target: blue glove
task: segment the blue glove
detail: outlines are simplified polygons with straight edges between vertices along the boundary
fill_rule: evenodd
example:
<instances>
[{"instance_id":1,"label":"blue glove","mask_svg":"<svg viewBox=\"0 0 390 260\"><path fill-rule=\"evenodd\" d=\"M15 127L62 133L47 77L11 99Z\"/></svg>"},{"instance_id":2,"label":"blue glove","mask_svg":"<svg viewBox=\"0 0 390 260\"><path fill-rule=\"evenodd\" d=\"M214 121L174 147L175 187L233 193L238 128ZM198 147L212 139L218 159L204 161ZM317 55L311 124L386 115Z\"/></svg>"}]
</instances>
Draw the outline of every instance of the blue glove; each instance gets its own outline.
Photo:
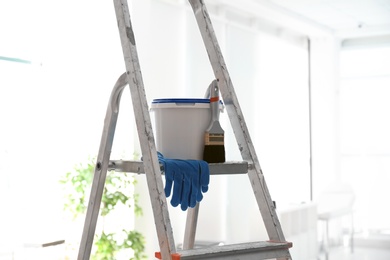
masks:
<instances>
[{"instance_id":1,"label":"blue glove","mask_svg":"<svg viewBox=\"0 0 390 260\"><path fill-rule=\"evenodd\" d=\"M164 168L166 182L164 190L166 197L170 197L173 185L173 191L171 201L171 205L175 207L180 204L183 211L184 211L189 207L195 207L197 202L199 202L204 198L202 193L207 192L209 181L209 170L207 162L198 160L190 160L168 159L164 158L162 154L158 152L158 158L160 163L163 164Z\"/></svg>"},{"instance_id":2,"label":"blue glove","mask_svg":"<svg viewBox=\"0 0 390 260\"><path fill-rule=\"evenodd\" d=\"M182 210L186 210L188 206L189 207L195 207L197 203L203 199L203 193L208 191L209 177L209 170L207 162L198 160L181 160L180 163L182 167L184 176L183 188L182 192L181 205Z\"/></svg>"},{"instance_id":3,"label":"blue glove","mask_svg":"<svg viewBox=\"0 0 390 260\"><path fill-rule=\"evenodd\" d=\"M200 197L197 200L198 202L202 200L203 197L202 194L208 191L208 186L210 179L209 166L207 162L205 161L198 161L200 170L200 182L199 187L200 185L202 193L199 193Z\"/></svg>"}]
</instances>

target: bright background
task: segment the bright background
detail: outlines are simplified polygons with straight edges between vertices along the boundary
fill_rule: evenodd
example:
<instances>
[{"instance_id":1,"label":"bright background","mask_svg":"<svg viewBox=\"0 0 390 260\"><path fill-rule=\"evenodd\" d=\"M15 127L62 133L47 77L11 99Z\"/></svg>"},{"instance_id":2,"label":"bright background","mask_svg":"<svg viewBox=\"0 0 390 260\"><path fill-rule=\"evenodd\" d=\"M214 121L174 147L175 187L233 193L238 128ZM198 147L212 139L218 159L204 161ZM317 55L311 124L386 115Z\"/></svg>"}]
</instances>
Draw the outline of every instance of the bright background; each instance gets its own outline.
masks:
<instances>
[{"instance_id":1,"label":"bright background","mask_svg":"<svg viewBox=\"0 0 390 260\"><path fill-rule=\"evenodd\" d=\"M390 212L386 206L390 148L388 113L389 109L390 47L341 48L340 42L328 35L311 39L311 56L309 57L307 36L296 33L287 38L277 30L254 28L243 14L233 13L224 16L211 8L212 20L266 179L273 199L279 206L306 203L314 200L332 181L341 180L352 186L356 193L357 231L390 229L388 221ZM77 164L97 154L108 99L115 80L125 71L113 4L109 1L6 1L0 1L0 85L0 200L2 207L0 219L0 244L9 245L35 238L39 233L43 236L73 238L81 236L80 226L70 228L63 212L61 187L57 180ZM148 100L164 97L202 97L213 76L194 18L188 6L178 1L137 0L131 2L131 13L141 67ZM204 230L217 225L214 239L229 242L245 241L265 235L252 226L258 222L256 205L246 176L214 178L216 199L211 188L205 207L208 224ZM129 92L125 90L122 100L118 125L111 159L133 159L133 154L139 152ZM138 190L146 216L139 220L129 220L147 236L149 251L156 251L154 228L149 212L150 202L141 176ZM241 160L226 114L222 116L223 127L226 131L227 160ZM309 59L312 67L311 90L309 94ZM251 212L249 221L242 221L243 211ZM9 61L3 57L23 60L28 62ZM175 216L181 216L181 212L173 211Z\"/></svg>"}]
</instances>

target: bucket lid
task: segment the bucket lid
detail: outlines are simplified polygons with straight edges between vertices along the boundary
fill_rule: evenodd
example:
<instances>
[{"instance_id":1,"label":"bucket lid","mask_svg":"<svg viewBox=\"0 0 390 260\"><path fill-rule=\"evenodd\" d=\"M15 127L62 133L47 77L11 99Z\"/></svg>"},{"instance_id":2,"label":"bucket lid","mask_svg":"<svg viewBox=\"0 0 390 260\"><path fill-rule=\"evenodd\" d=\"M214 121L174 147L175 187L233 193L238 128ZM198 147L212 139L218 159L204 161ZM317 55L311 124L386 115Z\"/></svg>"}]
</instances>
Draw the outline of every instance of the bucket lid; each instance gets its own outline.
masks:
<instances>
[{"instance_id":1,"label":"bucket lid","mask_svg":"<svg viewBox=\"0 0 390 260\"><path fill-rule=\"evenodd\" d=\"M187 104L194 103L210 103L209 99L199 98L163 98L159 99L153 99L152 104L172 103L183 103Z\"/></svg>"},{"instance_id":2,"label":"bucket lid","mask_svg":"<svg viewBox=\"0 0 390 260\"><path fill-rule=\"evenodd\" d=\"M209 107L210 101L210 99L206 98L159 98L157 99L153 99L151 106L151 109L162 106L164 107L167 106L172 106L174 103L176 108L176 106L189 107L194 105L198 106L201 106L206 108L206 106ZM225 107L222 101L223 100L219 100L220 107L220 111L224 113L224 107Z\"/></svg>"}]
</instances>

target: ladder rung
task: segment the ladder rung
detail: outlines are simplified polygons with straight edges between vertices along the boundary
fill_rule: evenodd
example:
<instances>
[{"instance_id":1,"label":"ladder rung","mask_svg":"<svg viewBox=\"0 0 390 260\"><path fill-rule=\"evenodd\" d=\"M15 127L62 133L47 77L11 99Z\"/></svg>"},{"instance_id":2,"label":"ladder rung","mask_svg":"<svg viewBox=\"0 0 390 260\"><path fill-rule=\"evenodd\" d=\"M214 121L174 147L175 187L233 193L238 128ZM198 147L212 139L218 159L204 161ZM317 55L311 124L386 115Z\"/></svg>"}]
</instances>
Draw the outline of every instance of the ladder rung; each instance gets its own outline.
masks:
<instances>
[{"instance_id":1,"label":"ladder rung","mask_svg":"<svg viewBox=\"0 0 390 260\"><path fill-rule=\"evenodd\" d=\"M262 241L260 242L255 242L236 244L195 249L179 251L177 252L181 255L181 259L212 259L216 260L221 259L235 259L239 260L250 259L263 259L280 258L289 257L289 253L288 249L292 247L292 243L288 242L280 242Z\"/></svg>"},{"instance_id":2,"label":"ladder rung","mask_svg":"<svg viewBox=\"0 0 390 260\"><path fill-rule=\"evenodd\" d=\"M248 172L248 168L249 166L248 162L227 162L223 163L209 163L210 174L214 175L223 174L243 174ZM110 160L109 163L108 170L114 170L120 172L124 172L137 173L139 174L144 173L144 166L142 161L136 161L114 160Z\"/></svg>"}]
</instances>

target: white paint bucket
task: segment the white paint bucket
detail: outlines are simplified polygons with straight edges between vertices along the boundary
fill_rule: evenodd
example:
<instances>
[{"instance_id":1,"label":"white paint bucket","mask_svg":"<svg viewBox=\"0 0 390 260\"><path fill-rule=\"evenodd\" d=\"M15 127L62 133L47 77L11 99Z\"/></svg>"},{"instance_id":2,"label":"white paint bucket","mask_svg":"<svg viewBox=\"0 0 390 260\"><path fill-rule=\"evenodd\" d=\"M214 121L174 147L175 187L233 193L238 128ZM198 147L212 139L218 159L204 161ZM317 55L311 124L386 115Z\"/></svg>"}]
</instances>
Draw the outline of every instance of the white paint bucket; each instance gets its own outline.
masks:
<instances>
[{"instance_id":1,"label":"white paint bucket","mask_svg":"<svg viewBox=\"0 0 390 260\"><path fill-rule=\"evenodd\" d=\"M211 118L209 99L193 98L174 98L170 99L154 99L151 105L152 116L154 116L154 125L156 145L157 150L163 154L165 158L180 159L190 159L201 160L203 156L205 130L206 130L210 122Z\"/></svg>"}]
</instances>

